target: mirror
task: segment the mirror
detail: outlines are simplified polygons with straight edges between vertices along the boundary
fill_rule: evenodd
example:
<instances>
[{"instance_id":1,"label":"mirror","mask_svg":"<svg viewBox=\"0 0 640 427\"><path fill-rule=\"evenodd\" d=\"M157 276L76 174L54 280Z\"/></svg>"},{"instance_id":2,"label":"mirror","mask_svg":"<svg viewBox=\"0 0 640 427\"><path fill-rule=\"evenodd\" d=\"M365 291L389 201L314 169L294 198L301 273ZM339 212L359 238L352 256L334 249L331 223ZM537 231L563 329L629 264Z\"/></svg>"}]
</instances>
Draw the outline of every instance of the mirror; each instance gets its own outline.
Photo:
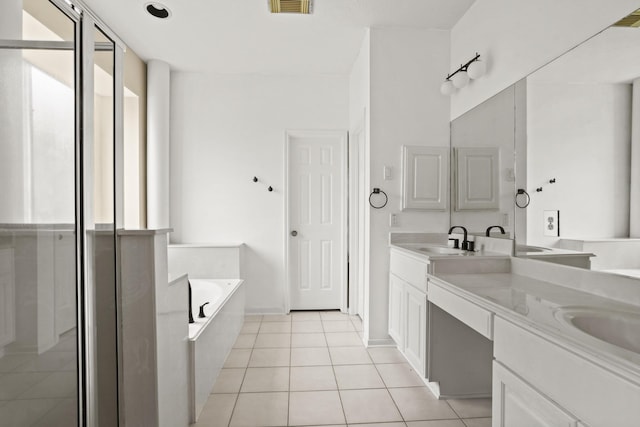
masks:
<instances>
[{"instance_id":1,"label":"mirror","mask_svg":"<svg viewBox=\"0 0 640 427\"><path fill-rule=\"evenodd\" d=\"M547 247L593 253L597 256L591 260L591 268L640 277L640 178L640 105L640 27L611 26L455 120L451 124L451 148L473 144L500 147L500 207L498 212L459 212L451 209L451 224L463 225L475 232L482 232L486 226L508 221L508 228L518 245ZM527 209L515 208L514 199L517 188L525 188L531 198ZM548 220L557 210L559 215L555 226L559 228L559 235L554 237ZM515 170L515 182L509 180L509 168ZM510 147L514 156L510 161Z\"/></svg>"},{"instance_id":2,"label":"mirror","mask_svg":"<svg viewBox=\"0 0 640 427\"><path fill-rule=\"evenodd\" d=\"M514 164L515 160L516 112L514 105L516 97L521 89L520 85L513 85L451 122L451 156L453 160L451 170L451 207L451 225L464 225L471 234L482 235L488 227L498 225L504 228L506 237L514 237L513 196L515 192L515 175ZM466 171L474 169L466 159L465 152L488 153L481 163L485 176L495 172L497 184L482 186L475 194L496 199L496 203L487 204L480 208L465 208L464 200L473 190L473 186L482 183L482 173L473 174ZM497 153L497 163L488 159L491 152ZM492 236L497 237L498 229L493 229Z\"/></svg>"}]
</instances>

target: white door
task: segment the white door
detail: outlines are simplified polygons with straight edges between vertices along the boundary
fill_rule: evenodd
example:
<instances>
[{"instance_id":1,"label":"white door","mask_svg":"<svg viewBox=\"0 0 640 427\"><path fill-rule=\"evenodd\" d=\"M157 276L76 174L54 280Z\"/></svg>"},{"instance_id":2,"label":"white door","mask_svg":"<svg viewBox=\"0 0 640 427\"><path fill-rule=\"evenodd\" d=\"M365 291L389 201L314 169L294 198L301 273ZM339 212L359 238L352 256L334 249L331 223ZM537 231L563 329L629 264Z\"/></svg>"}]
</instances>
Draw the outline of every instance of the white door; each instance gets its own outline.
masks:
<instances>
[{"instance_id":1,"label":"white door","mask_svg":"<svg viewBox=\"0 0 640 427\"><path fill-rule=\"evenodd\" d=\"M346 234L345 171L346 133L335 131L300 131L287 133L288 174L288 253L290 304L291 310L310 309L346 309L343 296L346 276Z\"/></svg>"}]
</instances>

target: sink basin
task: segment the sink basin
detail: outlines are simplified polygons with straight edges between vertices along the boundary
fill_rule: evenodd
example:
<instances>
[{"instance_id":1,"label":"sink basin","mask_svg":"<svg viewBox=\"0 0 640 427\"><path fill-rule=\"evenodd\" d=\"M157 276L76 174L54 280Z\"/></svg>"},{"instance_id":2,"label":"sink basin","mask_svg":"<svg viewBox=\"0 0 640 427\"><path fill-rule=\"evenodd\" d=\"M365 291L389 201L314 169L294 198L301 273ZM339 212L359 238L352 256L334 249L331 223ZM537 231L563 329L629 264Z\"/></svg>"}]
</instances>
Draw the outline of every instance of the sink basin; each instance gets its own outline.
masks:
<instances>
[{"instance_id":1,"label":"sink basin","mask_svg":"<svg viewBox=\"0 0 640 427\"><path fill-rule=\"evenodd\" d=\"M533 246L523 245L519 245L517 246L516 247L516 252L523 252L527 253L534 252L548 252L549 250L548 248Z\"/></svg>"},{"instance_id":2,"label":"sink basin","mask_svg":"<svg viewBox=\"0 0 640 427\"><path fill-rule=\"evenodd\" d=\"M422 247L418 248L419 251L427 253L442 255L454 255L463 253L464 251L461 250L443 246L428 246L426 247Z\"/></svg>"},{"instance_id":3,"label":"sink basin","mask_svg":"<svg viewBox=\"0 0 640 427\"><path fill-rule=\"evenodd\" d=\"M624 349L640 354L640 312L634 312L592 308L588 307L571 307L558 310L556 317L560 320L569 324L582 332L600 340Z\"/></svg>"}]
</instances>

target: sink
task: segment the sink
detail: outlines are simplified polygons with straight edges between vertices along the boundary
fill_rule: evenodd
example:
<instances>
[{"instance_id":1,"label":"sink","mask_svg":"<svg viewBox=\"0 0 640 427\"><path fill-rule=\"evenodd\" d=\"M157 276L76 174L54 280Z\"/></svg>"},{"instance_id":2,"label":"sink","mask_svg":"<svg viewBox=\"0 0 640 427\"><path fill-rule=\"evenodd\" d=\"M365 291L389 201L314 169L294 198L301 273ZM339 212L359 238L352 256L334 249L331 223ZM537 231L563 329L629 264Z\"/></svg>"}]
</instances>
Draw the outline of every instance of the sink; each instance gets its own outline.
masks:
<instances>
[{"instance_id":1,"label":"sink","mask_svg":"<svg viewBox=\"0 0 640 427\"><path fill-rule=\"evenodd\" d=\"M561 309L556 312L556 317L561 321L565 322L584 333L600 340L624 349L640 354L640 312L634 312L618 310L601 309L589 307L570 307Z\"/></svg>"},{"instance_id":2,"label":"sink","mask_svg":"<svg viewBox=\"0 0 640 427\"><path fill-rule=\"evenodd\" d=\"M520 245L516 246L516 252L522 252L526 253L535 252L549 252L548 248L533 246L523 245Z\"/></svg>"},{"instance_id":3,"label":"sink","mask_svg":"<svg viewBox=\"0 0 640 427\"><path fill-rule=\"evenodd\" d=\"M460 254L464 252L463 250L442 246L427 246L418 248L419 251L427 253L442 255L455 255Z\"/></svg>"}]
</instances>

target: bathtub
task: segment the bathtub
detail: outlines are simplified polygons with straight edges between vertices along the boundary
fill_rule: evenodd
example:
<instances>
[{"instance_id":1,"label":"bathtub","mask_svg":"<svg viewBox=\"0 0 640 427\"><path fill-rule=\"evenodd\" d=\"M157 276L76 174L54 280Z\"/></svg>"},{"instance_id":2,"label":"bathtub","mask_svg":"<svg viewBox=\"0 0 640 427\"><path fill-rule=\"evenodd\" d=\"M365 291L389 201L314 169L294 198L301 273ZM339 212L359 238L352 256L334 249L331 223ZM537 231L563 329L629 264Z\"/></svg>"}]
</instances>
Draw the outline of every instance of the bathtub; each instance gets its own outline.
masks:
<instances>
[{"instance_id":1,"label":"bathtub","mask_svg":"<svg viewBox=\"0 0 640 427\"><path fill-rule=\"evenodd\" d=\"M232 347L240 332L244 320L245 292L242 280L234 279L227 280L219 279L190 279L192 290L192 310L195 323L189 325L190 414L191 424L196 422L211 392L216 379ZM205 318L198 318L199 307L206 302L210 302L204 308Z\"/></svg>"}]
</instances>

